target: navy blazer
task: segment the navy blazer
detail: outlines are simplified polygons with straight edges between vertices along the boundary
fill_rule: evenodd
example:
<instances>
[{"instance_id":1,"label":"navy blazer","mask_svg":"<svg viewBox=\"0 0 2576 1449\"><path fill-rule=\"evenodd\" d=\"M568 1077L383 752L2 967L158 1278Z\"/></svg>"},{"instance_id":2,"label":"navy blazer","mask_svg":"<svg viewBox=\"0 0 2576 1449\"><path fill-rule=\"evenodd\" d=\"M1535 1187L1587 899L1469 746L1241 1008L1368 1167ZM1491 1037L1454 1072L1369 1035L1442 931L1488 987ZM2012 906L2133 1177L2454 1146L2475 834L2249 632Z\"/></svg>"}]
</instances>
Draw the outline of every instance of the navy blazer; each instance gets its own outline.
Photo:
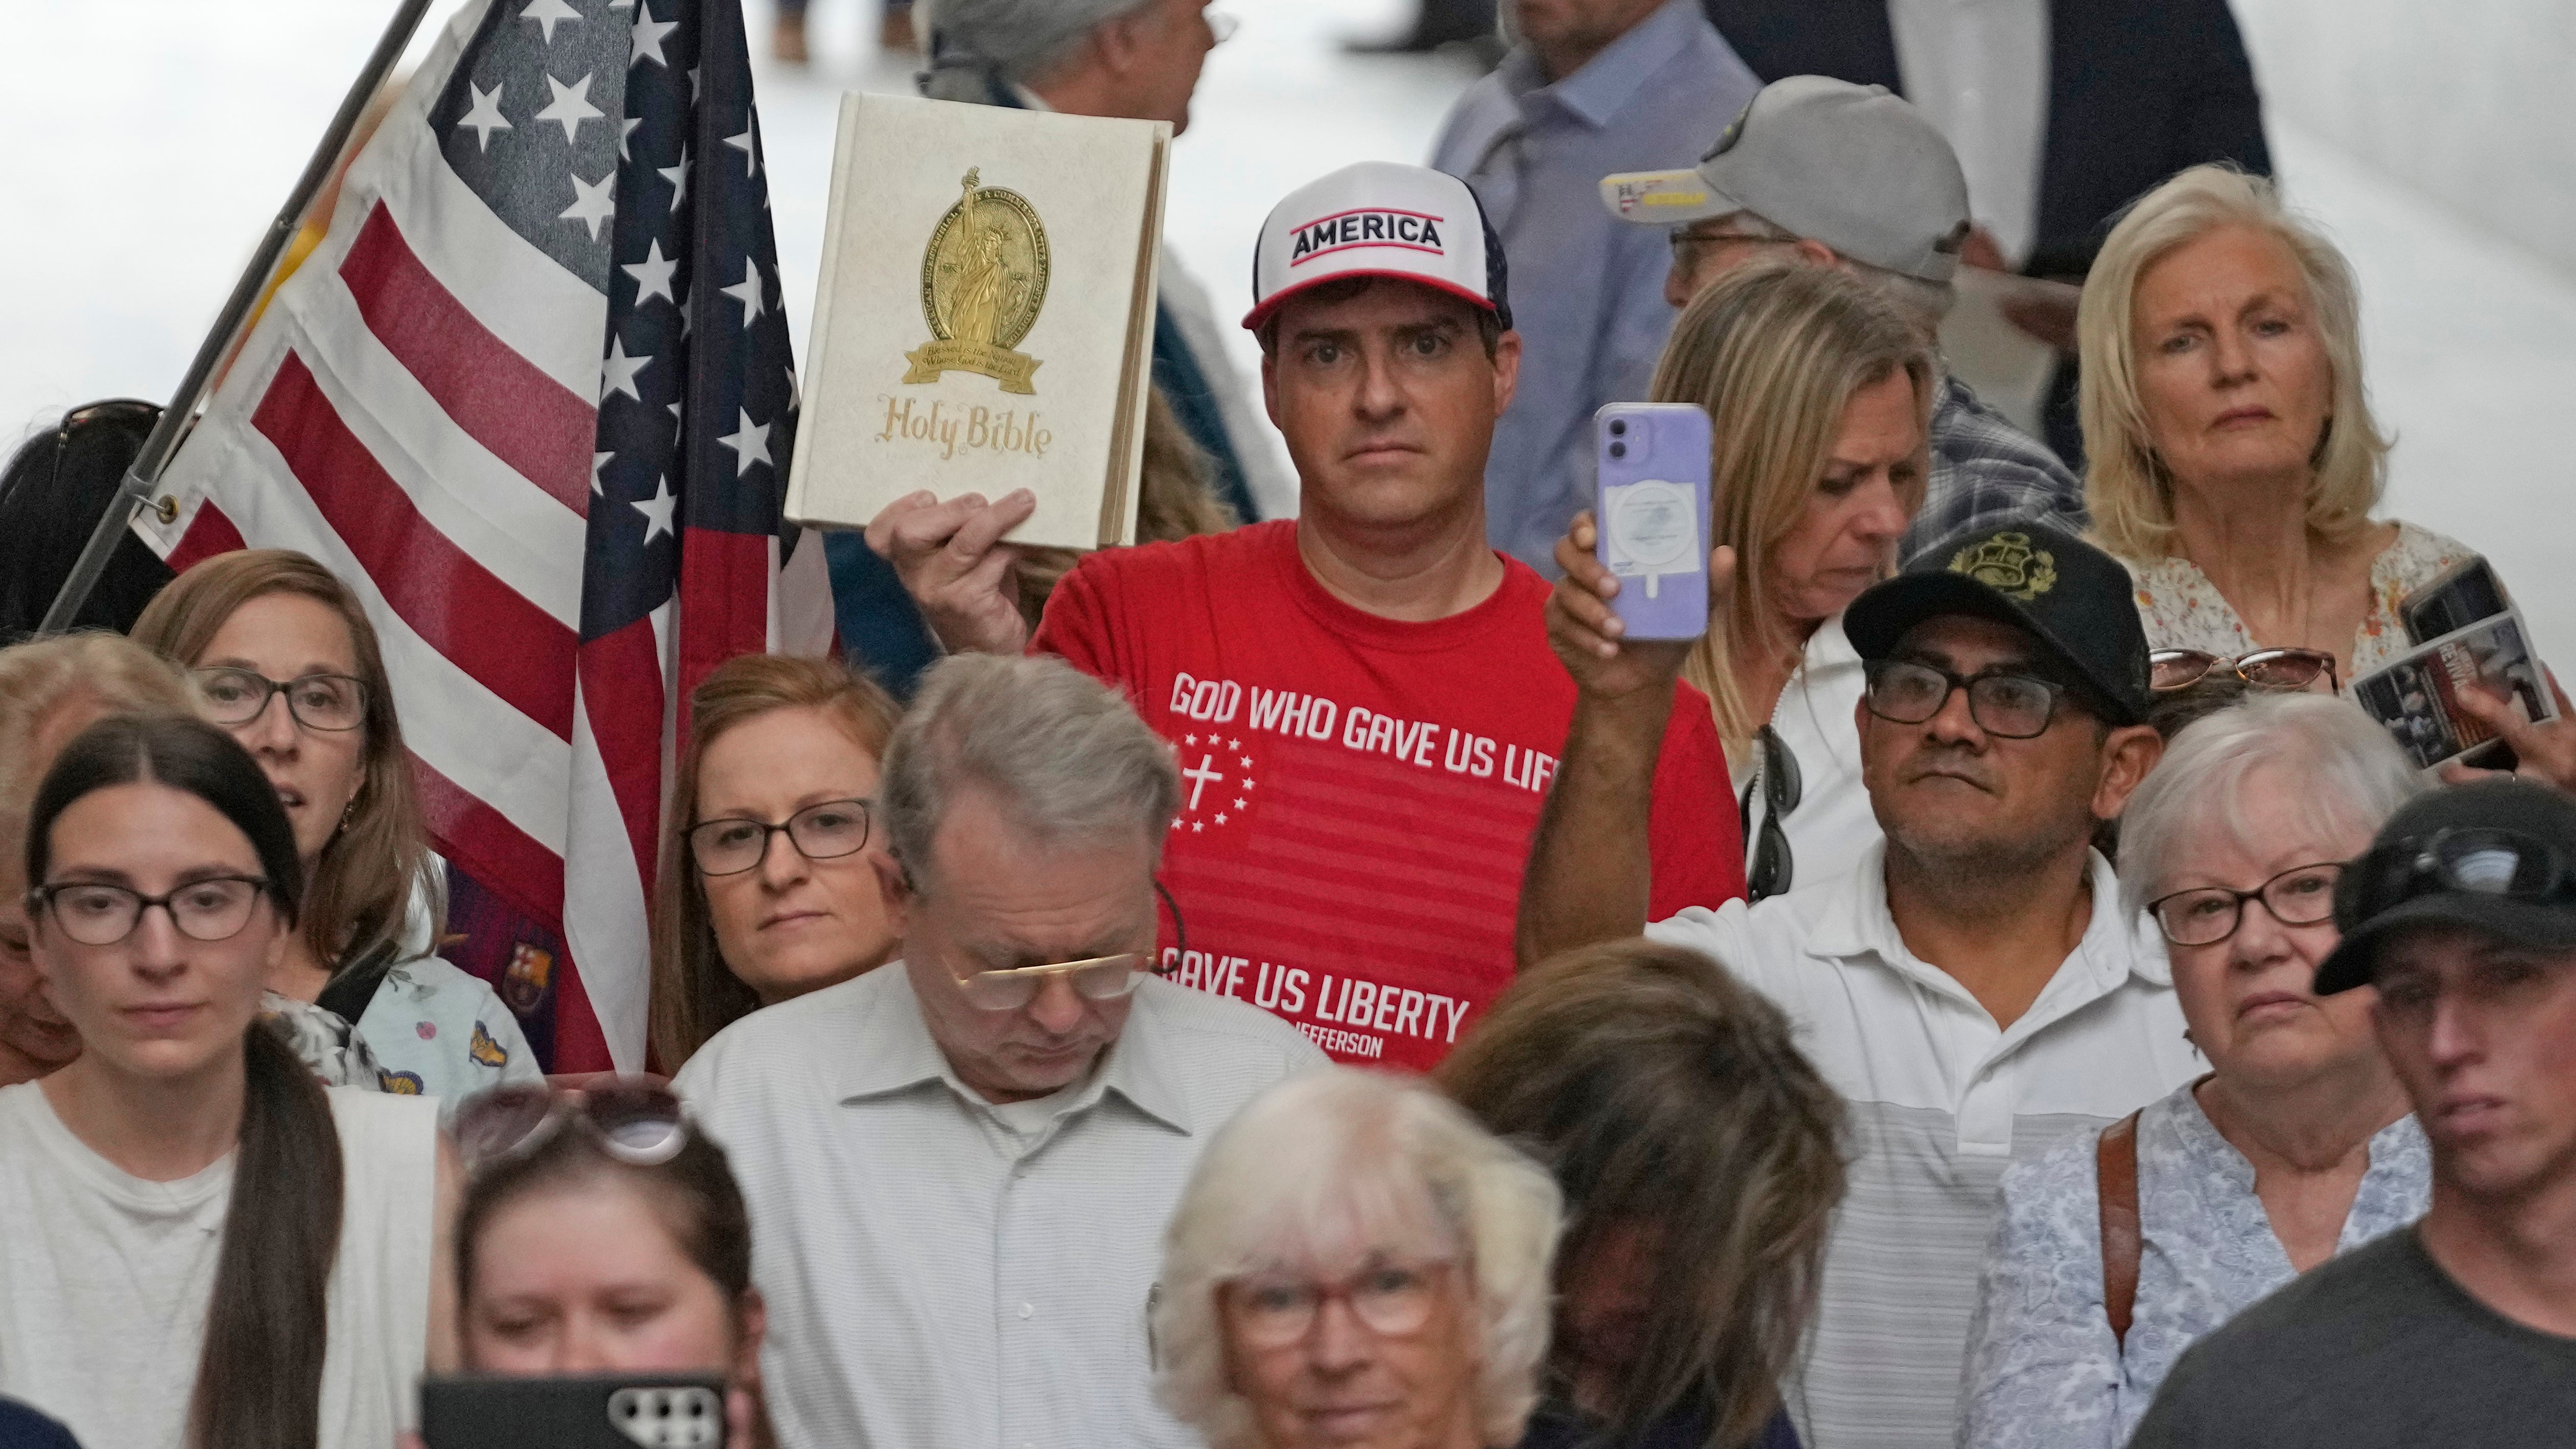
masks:
<instances>
[{"instance_id":1,"label":"navy blazer","mask_svg":"<svg viewBox=\"0 0 2576 1449\"><path fill-rule=\"evenodd\" d=\"M2128 203L2182 169L2204 162L2229 161L2263 175L2272 170L2250 63L2227 0L2050 0L2050 81L2035 248L2027 269L2037 275L2080 277L2088 268L2114 218ZM1886 0L1702 0L1711 22L1765 82L1790 75L1819 74L1904 92Z\"/></svg>"}]
</instances>

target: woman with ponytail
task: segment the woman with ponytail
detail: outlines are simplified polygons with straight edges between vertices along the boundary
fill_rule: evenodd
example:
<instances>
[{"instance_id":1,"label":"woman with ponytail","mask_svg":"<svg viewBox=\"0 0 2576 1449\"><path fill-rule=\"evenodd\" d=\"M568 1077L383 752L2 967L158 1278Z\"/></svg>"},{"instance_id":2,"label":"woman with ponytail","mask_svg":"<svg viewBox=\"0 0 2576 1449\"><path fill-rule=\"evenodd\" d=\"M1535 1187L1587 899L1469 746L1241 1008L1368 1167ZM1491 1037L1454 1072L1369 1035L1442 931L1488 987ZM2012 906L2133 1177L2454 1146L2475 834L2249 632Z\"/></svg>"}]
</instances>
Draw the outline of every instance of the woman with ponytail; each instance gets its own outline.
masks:
<instances>
[{"instance_id":1,"label":"woman with ponytail","mask_svg":"<svg viewBox=\"0 0 2576 1449\"><path fill-rule=\"evenodd\" d=\"M0 1091L0 1392L61 1419L85 1444L143 1449L383 1449L409 1421L414 1378L453 1361L452 1309L444 1284L455 1188L431 1103L320 1085L258 1017L262 983L295 938L304 879L292 825L261 768L222 730L190 718L118 715L91 725L65 747L38 788L23 838L31 951L49 997L79 1033L82 1055L45 1078Z\"/></svg>"}]
</instances>

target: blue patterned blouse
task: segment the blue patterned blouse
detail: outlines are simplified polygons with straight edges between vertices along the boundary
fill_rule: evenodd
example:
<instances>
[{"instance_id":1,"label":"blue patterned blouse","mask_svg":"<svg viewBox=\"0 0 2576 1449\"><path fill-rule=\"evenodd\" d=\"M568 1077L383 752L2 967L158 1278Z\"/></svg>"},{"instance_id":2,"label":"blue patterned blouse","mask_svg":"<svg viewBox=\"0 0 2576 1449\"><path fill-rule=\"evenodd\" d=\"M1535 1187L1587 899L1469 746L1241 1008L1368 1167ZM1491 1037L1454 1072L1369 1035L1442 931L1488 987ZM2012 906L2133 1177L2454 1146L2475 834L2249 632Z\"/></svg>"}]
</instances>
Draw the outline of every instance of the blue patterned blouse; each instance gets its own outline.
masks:
<instances>
[{"instance_id":1,"label":"blue patterned blouse","mask_svg":"<svg viewBox=\"0 0 2576 1449\"><path fill-rule=\"evenodd\" d=\"M2126 1443L2169 1369L2193 1341L2297 1276L2254 1190L2254 1167L2210 1122L2194 1096L2193 1083L2144 1108L2136 1134L2142 1255L2136 1301L2124 1348L2114 1340L2104 1305L2096 1163L2097 1132L2078 1133L2004 1175L2002 1215L1989 1251L1970 1334L1959 1442L1963 1449L2112 1449ZM2429 1206L2430 1162L2427 1142L2411 1114L2381 1130L2370 1142L2368 1166L2337 1246L2341 1254L2410 1223Z\"/></svg>"}]
</instances>

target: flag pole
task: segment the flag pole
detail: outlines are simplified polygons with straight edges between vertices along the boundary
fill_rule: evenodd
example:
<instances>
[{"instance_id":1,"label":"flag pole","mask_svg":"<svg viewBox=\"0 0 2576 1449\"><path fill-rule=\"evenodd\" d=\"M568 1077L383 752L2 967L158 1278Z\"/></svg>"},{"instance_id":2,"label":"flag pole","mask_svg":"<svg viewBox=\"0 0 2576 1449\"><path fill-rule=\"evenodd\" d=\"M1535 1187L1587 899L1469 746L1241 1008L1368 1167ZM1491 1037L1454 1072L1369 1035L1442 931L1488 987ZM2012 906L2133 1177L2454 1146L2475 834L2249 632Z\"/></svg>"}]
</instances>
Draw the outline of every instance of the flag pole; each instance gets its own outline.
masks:
<instances>
[{"instance_id":1,"label":"flag pole","mask_svg":"<svg viewBox=\"0 0 2576 1449\"><path fill-rule=\"evenodd\" d=\"M326 184L370 101L394 70L432 0L400 0L393 17L343 101L281 211L272 222L183 377L177 391L131 465L38 628L38 638L64 631L87 601L136 510L150 498L187 425L246 320L250 317L274 268L299 227L305 211Z\"/></svg>"}]
</instances>

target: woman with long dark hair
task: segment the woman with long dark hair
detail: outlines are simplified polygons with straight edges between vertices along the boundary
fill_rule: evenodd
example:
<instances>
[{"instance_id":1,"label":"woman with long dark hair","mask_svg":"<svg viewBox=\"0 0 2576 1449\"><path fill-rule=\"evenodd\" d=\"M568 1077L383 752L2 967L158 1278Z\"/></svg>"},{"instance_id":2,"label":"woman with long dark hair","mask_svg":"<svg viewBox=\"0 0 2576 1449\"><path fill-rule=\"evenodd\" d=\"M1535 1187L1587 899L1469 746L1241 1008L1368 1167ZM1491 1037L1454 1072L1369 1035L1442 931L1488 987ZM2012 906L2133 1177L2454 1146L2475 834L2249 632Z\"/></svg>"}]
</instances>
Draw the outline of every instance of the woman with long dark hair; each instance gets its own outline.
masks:
<instances>
[{"instance_id":1,"label":"woman with long dark hair","mask_svg":"<svg viewBox=\"0 0 2576 1449\"><path fill-rule=\"evenodd\" d=\"M319 1084L258 1018L262 983L295 934L304 877L288 817L260 768L224 731L190 718L120 715L93 724L67 744L37 790L24 839L32 953L51 999L79 1032L83 1053L47 1077L0 1091L0 1391L64 1420L87 1444L151 1449L381 1449L409 1419L415 1376L452 1361L452 1314L435 1261L446 1253L452 1183L430 1104Z\"/></svg>"},{"instance_id":2,"label":"woman with long dark hair","mask_svg":"<svg viewBox=\"0 0 2576 1449\"><path fill-rule=\"evenodd\" d=\"M290 550L242 550L206 559L185 571L156 597L133 628L135 640L188 670L207 717L222 725L256 758L285 807L308 884L301 926L271 975L271 988L292 999L319 1003L355 1024L382 1064L385 1090L439 1097L451 1105L480 1089L542 1075L515 1016L486 983L436 956L439 893L422 888L433 865L379 639L356 595L316 560ZM417 895L427 903L425 925L408 921Z\"/></svg>"}]
</instances>

